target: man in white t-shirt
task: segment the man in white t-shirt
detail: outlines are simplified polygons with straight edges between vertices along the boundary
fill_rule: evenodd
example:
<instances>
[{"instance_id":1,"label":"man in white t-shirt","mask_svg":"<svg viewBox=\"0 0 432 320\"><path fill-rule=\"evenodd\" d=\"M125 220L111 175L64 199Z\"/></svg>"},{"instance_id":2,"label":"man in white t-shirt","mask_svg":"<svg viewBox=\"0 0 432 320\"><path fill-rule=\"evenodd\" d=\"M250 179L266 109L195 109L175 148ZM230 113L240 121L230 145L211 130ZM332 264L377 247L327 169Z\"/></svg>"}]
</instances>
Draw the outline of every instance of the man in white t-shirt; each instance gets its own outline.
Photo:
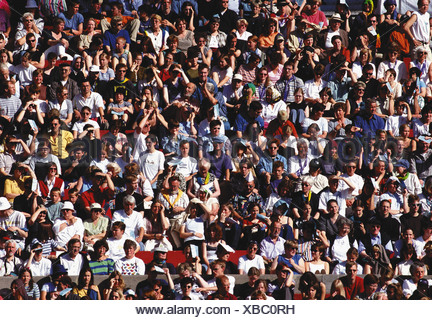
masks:
<instances>
[{"instance_id":1,"label":"man in white t-shirt","mask_svg":"<svg viewBox=\"0 0 432 320\"><path fill-rule=\"evenodd\" d=\"M68 253L60 257L60 264L64 266L64 268L68 271L68 275L72 276L76 276L80 274L82 267L88 263L87 259L80 253L81 245L81 240L73 238L68 243Z\"/></svg>"},{"instance_id":2,"label":"man in white t-shirt","mask_svg":"<svg viewBox=\"0 0 432 320\"><path fill-rule=\"evenodd\" d=\"M133 210L136 205L136 201L134 197L130 195L126 195L123 199L123 208L125 209L119 210L114 212L112 219L113 222L122 221L126 226L126 232L125 230L126 235L134 239L137 243L141 243L144 233L144 226L142 214L138 212Z\"/></svg>"},{"instance_id":3,"label":"man in white t-shirt","mask_svg":"<svg viewBox=\"0 0 432 320\"><path fill-rule=\"evenodd\" d=\"M173 161L177 166L177 172L183 174L183 177L184 175L186 181L189 181L197 172L198 171L197 166L197 161L196 159L189 156L190 145L190 141L184 140L180 142L180 150L181 156L177 158L176 157Z\"/></svg>"},{"instance_id":4,"label":"man in white t-shirt","mask_svg":"<svg viewBox=\"0 0 432 320\"><path fill-rule=\"evenodd\" d=\"M75 96L72 101L73 106L76 117L79 117L81 109L85 106L89 107L91 111L91 118L100 118L101 122L105 121L104 116L104 109L103 98L99 93L91 91L91 86L89 80L86 80L81 83L80 90L81 88L81 93Z\"/></svg>"},{"instance_id":5,"label":"man in white t-shirt","mask_svg":"<svg viewBox=\"0 0 432 320\"><path fill-rule=\"evenodd\" d=\"M141 154L137 160L140 170L144 175L146 179L149 179L151 184L152 184L152 188L156 188L156 183L159 175L163 173L165 159L164 154L155 148L158 141L157 137L152 134L147 136L145 140L147 150Z\"/></svg>"},{"instance_id":6,"label":"man in white t-shirt","mask_svg":"<svg viewBox=\"0 0 432 320\"><path fill-rule=\"evenodd\" d=\"M432 55L431 50L429 45L431 37L430 22L430 15L428 12L430 1L428 0L418 0L417 5L419 10L413 12L410 18L404 26L404 29L407 35L408 40L409 40L413 43L412 47L412 53L416 52L418 47L422 46L427 53L427 60L432 61Z\"/></svg>"},{"instance_id":7,"label":"man in white t-shirt","mask_svg":"<svg viewBox=\"0 0 432 320\"><path fill-rule=\"evenodd\" d=\"M239 273L240 275L247 274L248 274L249 269L252 267L256 267L260 272L260 274L265 274L265 267L263 258L259 255L256 254L257 250L258 250L258 246L257 242L252 240L249 244L248 248L247 249L247 254L242 256L239 258L238 267Z\"/></svg>"}]
</instances>

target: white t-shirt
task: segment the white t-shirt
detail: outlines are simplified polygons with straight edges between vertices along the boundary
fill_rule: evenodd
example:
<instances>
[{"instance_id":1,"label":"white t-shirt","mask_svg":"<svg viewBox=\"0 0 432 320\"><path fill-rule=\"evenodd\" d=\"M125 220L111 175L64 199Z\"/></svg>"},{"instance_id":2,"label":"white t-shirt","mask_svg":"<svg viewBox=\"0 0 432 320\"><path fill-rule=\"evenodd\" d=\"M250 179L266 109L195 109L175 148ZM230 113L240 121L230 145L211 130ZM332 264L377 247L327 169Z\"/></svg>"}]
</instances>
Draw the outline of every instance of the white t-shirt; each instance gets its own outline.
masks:
<instances>
[{"instance_id":1,"label":"white t-shirt","mask_svg":"<svg viewBox=\"0 0 432 320\"><path fill-rule=\"evenodd\" d=\"M338 35L340 36L340 34L339 30L335 31L332 31L330 28L329 30L326 38L325 47L327 49L333 48L333 45L331 41L333 36Z\"/></svg>"},{"instance_id":2,"label":"white t-shirt","mask_svg":"<svg viewBox=\"0 0 432 320\"><path fill-rule=\"evenodd\" d=\"M321 80L318 86L315 83L314 79L312 79L305 82L305 92L304 94L305 98L317 99L321 97L320 96L319 94L322 89L326 87L327 87L327 82L323 80Z\"/></svg>"},{"instance_id":3,"label":"white t-shirt","mask_svg":"<svg viewBox=\"0 0 432 320\"><path fill-rule=\"evenodd\" d=\"M197 172L198 171L197 166L197 160L193 158L188 156L188 157L183 158L179 158L175 159L182 161L177 165L177 169L176 171L180 173L185 177L187 177Z\"/></svg>"},{"instance_id":4,"label":"white t-shirt","mask_svg":"<svg viewBox=\"0 0 432 320\"><path fill-rule=\"evenodd\" d=\"M239 270L243 270L244 274L247 274L248 272L251 267L256 267L258 270L265 269L264 261L262 257L259 255L255 255L255 258L251 260L245 255L239 258L238 267Z\"/></svg>"},{"instance_id":5,"label":"white t-shirt","mask_svg":"<svg viewBox=\"0 0 432 320\"><path fill-rule=\"evenodd\" d=\"M84 228L83 223L81 219L77 217L77 221L73 224L68 226L61 231L59 231L60 229L60 224L68 222L63 218L59 218L55 220L53 227L53 231L56 236L55 240L57 241L59 246L65 247L70 239L75 235L79 235L81 240L82 238L83 240Z\"/></svg>"},{"instance_id":6,"label":"white t-shirt","mask_svg":"<svg viewBox=\"0 0 432 320\"><path fill-rule=\"evenodd\" d=\"M354 191L352 191L351 195L354 196L358 196L363 187L364 183L364 180L360 175L356 174L352 175L354 176L348 176L346 173L341 176L346 178L356 187ZM348 196L349 194L349 186L342 180L340 180L340 182L338 186L338 191L343 191L348 189Z\"/></svg>"},{"instance_id":7,"label":"white t-shirt","mask_svg":"<svg viewBox=\"0 0 432 320\"><path fill-rule=\"evenodd\" d=\"M84 131L84 126L88 124L92 125L94 129L98 129L100 128L97 122L92 120L87 120L89 121L84 122L81 120L80 120L76 122L75 123L72 128L72 131L77 131L78 135Z\"/></svg>"},{"instance_id":8,"label":"white t-shirt","mask_svg":"<svg viewBox=\"0 0 432 320\"><path fill-rule=\"evenodd\" d=\"M90 98L85 98L80 94L75 96L72 101L73 107L81 111L81 109L85 106L89 107L92 111L91 118L95 118L100 117L100 115L98 109L100 108L105 109L102 96L98 93L92 91L89 97Z\"/></svg>"},{"instance_id":9,"label":"white t-shirt","mask_svg":"<svg viewBox=\"0 0 432 320\"><path fill-rule=\"evenodd\" d=\"M144 275L145 273L145 266L144 261L136 257L129 259L125 258L127 257L123 257L115 263L115 270L120 272L123 275Z\"/></svg>"},{"instance_id":10,"label":"white t-shirt","mask_svg":"<svg viewBox=\"0 0 432 320\"><path fill-rule=\"evenodd\" d=\"M261 115L265 123L269 123L277 117L278 113L282 110L286 111L287 107L286 108L286 103L281 100L277 102L272 106L268 103L265 101L262 102L263 109L262 111L262 115Z\"/></svg>"},{"instance_id":11,"label":"white t-shirt","mask_svg":"<svg viewBox=\"0 0 432 320\"><path fill-rule=\"evenodd\" d=\"M71 276L78 276L84 263L83 258L81 254L78 254L73 260L68 254L65 255L60 257L60 264L64 266L64 268L68 271L68 275Z\"/></svg>"},{"instance_id":12,"label":"white t-shirt","mask_svg":"<svg viewBox=\"0 0 432 320\"><path fill-rule=\"evenodd\" d=\"M21 85L25 87L26 86L31 84L32 83L33 73L37 68L30 64L28 68L26 68L20 64L16 66L15 66L13 70L16 75L17 79L20 81Z\"/></svg>"},{"instance_id":13,"label":"white t-shirt","mask_svg":"<svg viewBox=\"0 0 432 320\"><path fill-rule=\"evenodd\" d=\"M157 150L152 153L147 151L140 155L140 158L137 160L139 164L141 172L143 172L145 178L149 179L150 181L154 179L157 174L160 170L164 170L165 157L163 153Z\"/></svg>"},{"instance_id":14,"label":"white t-shirt","mask_svg":"<svg viewBox=\"0 0 432 320\"><path fill-rule=\"evenodd\" d=\"M301 123L302 127L303 133L307 133L307 131L310 125L314 123L315 123L319 126L320 130L318 133L318 135L324 134L322 133L324 132L328 132L328 121L324 118L322 117L317 120L313 120L310 118L305 118L305 120Z\"/></svg>"},{"instance_id":15,"label":"white t-shirt","mask_svg":"<svg viewBox=\"0 0 432 320\"><path fill-rule=\"evenodd\" d=\"M133 240L139 247L139 244L132 238L124 234L122 238L121 239L117 239L113 237L107 239L107 241L109 249L106 254L107 256L115 261L119 260L125 256L125 252L123 247L126 240Z\"/></svg>"},{"instance_id":16,"label":"white t-shirt","mask_svg":"<svg viewBox=\"0 0 432 320\"><path fill-rule=\"evenodd\" d=\"M115 211L112 218L112 222L121 221L126 225L125 235L126 235L134 239L138 236L140 228L144 228L144 225L142 216L139 212L135 211L131 211L133 212L128 216L123 209L118 211Z\"/></svg>"},{"instance_id":17,"label":"white t-shirt","mask_svg":"<svg viewBox=\"0 0 432 320\"><path fill-rule=\"evenodd\" d=\"M51 271L52 263L49 259L43 258L39 261L34 260L33 258L30 268L31 271L33 276L47 276L51 275ZM27 265L28 261L29 260L27 260L24 265Z\"/></svg>"}]
</instances>

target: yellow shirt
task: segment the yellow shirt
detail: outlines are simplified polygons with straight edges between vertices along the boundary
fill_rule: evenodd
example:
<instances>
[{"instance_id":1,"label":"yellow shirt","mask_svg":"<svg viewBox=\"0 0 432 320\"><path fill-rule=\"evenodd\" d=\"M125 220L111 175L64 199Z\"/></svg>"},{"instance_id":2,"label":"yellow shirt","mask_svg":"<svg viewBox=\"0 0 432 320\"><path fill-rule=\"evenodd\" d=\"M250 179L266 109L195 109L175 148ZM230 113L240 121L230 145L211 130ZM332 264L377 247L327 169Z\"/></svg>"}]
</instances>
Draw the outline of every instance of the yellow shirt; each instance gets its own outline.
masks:
<instances>
[{"instance_id":1,"label":"yellow shirt","mask_svg":"<svg viewBox=\"0 0 432 320\"><path fill-rule=\"evenodd\" d=\"M51 145L51 153L61 159L65 159L69 156L68 152L66 150L67 145L74 141L73 136L71 132L63 130L60 130L60 132L56 139L52 136L49 137L49 141Z\"/></svg>"},{"instance_id":2,"label":"yellow shirt","mask_svg":"<svg viewBox=\"0 0 432 320\"><path fill-rule=\"evenodd\" d=\"M29 176L24 176L26 177L22 177L18 180L9 178L5 180L4 191L5 195L9 193L16 194L20 194L20 195L24 193L24 181L29 178L31 177ZM11 204L13 203L14 199L8 199Z\"/></svg>"}]
</instances>

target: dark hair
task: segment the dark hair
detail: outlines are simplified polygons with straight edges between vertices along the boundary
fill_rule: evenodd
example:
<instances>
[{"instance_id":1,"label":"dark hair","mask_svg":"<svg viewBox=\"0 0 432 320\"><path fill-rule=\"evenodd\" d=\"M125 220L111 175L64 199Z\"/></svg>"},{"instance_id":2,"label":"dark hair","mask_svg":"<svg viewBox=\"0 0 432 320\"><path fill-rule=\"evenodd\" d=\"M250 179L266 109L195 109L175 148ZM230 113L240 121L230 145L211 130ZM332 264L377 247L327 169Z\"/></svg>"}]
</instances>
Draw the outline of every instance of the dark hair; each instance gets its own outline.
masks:
<instances>
[{"instance_id":1,"label":"dark hair","mask_svg":"<svg viewBox=\"0 0 432 320\"><path fill-rule=\"evenodd\" d=\"M90 272L91 274L91 278L89 283L89 287L88 289L94 284L94 276L92 271L90 267L88 266L84 266L81 270L79 274L77 288L80 290L84 288L85 284L84 277L86 272Z\"/></svg>"},{"instance_id":2,"label":"dark hair","mask_svg":"<svg viewBox=\"0 0 432 320\"><path fill-rule=\"evenodd\" d=\"M18 278L21 278L25 272L28 272L30 274L29 289L32 290L33 290L34 282L32 273L30 269L28 268L22 268L19 273Z\"/></svg>"}]
</instances>

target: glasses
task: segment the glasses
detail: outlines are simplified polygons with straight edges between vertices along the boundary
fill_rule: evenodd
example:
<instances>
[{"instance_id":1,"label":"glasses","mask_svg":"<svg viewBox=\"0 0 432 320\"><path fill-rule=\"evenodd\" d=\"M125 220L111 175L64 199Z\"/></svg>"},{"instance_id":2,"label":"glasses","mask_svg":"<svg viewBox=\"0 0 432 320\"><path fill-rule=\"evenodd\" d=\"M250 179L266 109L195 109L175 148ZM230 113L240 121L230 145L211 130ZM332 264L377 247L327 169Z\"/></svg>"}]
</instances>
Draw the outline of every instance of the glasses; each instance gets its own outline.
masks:
<instances>
[{"instance_id":1,"label":"glasses","mask_svg":"<svg viewBox=\"0 0 432 320\"><path fill-rule=\"evenodd\" d=\"M33 22L33 19L26 19L25 22Z\"/></svg>"},{"instance_id":2,"label":"glasses","mask_svg":"<svg viewBox=\"0 0 432 320\"><path fill-rule=\"evenodd\" d=\"M418 203L412 203L411 206L420 207L420 204Z\"/></svg>"},{"instance_id":3,"label":"glasses","mask_svg":"<svg viewBox=\"0 0 432 320\"><path fill-rule=\"evenodd\" d=\"M373 75L373 72L367 72L366 75L370 75L369 76Z\"/></svg>"},{"instance_id":4,"label":"glasses","mask_svg":"<svg viewBox=\"0 0 432 320\"><path fill-rule=\"evenodd\" d=\"M364 92L366 90L362 88L358 88L356 89L360 92Z\"/></svg>"},{"instance_id":5,"label":"glasses","mask_svg":"<svg viewBox=\"0 0 432 320\"><path fill-rule=\"evenodd\" d=\"M119 70L116 72L125 73L128 71L124 70Z\"/></svg>"},{"instance_id":6,"label":"glasses","mask_svg":"<svg viewBox=\"0 0 432 320\"><path fill-rule=\"evenodd\" d=\"M279 147L270 147L267 149L272 150L274 150L278 148Z\"/></svg>"},{"instance_id":7,"label":"glasses","mask_svg":"<svg viewBox=\"0 0 432 320\"><path fill-rule=\"evenodd\" d=\"M256 251L259 249L256 247L249 247L249 250Z\"/></svg>"},{"instance_id":8,"label":"glasses","mask_svg":"<svg viewBox=\"0 0 432 320\"><path fill-rule=\"evenodd\" d=\"M425 52L419 52L418 55L424 55L428 53Z\"/></svg>"},{"instance_id":9,"label":"glasses","mask_svg":"<svg viewBox=\"0 0 432 320\"><path fill-rule=\"evenodd\" d=\"M372 20L369 22L373 23L377 23L377 21L376 20Z\"/></svg>"},{"instance_id":10,"label":"glasses","mask_svg":"<svg viewBox=\"0 0 432 320\"><path fill-rule=\"evenodd\" d=\"M81 112L81 115L90 115L90 113L88 112Z\"/></svg>"},{"instance_id":11,"label":"glasses","mask_svg":"<svg viewBox=\"0 0 432 320\"><path fill-rule=\"evenodd\" d=\"M347 166L347 168L355 169L357 167L355 166Z\"/></svg>"},{"instance_id":12,"label":"glasses","mask_svg":"<svg viewBox=\"0 0 432 320\"><path fill-rule=\"evenodd\" d=\"M115 24L118 26L122 26L124 24L120 23Z\"/></svg>"},{"instance_id":13,"label":"glasses","mask_svg":"<svg viewBox=\"0 0 432 320\"><path fill-rule=\"evenodd\" d=\"M36 39L28 39L28 43L29 42L33 43L36 42Z\"/></svg>"},{"instance_id":14,"label":"glasses","mask_svg":"<svg viewBox=\"0 0 432 320\"><path fill-rule=\"evenodd\" d=\"M355 269L354 269L347 270L347 273L355 273L358 271Z\"/></svg>"},{"instance_id":15,"label":"glasses","mask_svg":"<svg viewBox=\"0 0 432 320\"><path fill-rule=\"evenodd\" d=\"M57 171L57 168L49 168L50 171Z\"/></svg>"},{"instance_id":16,"label":"glasses","mask_svg":"<svg viewBox=\"0 0 432 320\"><path fill-rule=\"evenodd\" d=\"M184 287L182 288L188 289L192 288L192 285L186 285L181 287Z\"/></svg>"}]
</instances>

